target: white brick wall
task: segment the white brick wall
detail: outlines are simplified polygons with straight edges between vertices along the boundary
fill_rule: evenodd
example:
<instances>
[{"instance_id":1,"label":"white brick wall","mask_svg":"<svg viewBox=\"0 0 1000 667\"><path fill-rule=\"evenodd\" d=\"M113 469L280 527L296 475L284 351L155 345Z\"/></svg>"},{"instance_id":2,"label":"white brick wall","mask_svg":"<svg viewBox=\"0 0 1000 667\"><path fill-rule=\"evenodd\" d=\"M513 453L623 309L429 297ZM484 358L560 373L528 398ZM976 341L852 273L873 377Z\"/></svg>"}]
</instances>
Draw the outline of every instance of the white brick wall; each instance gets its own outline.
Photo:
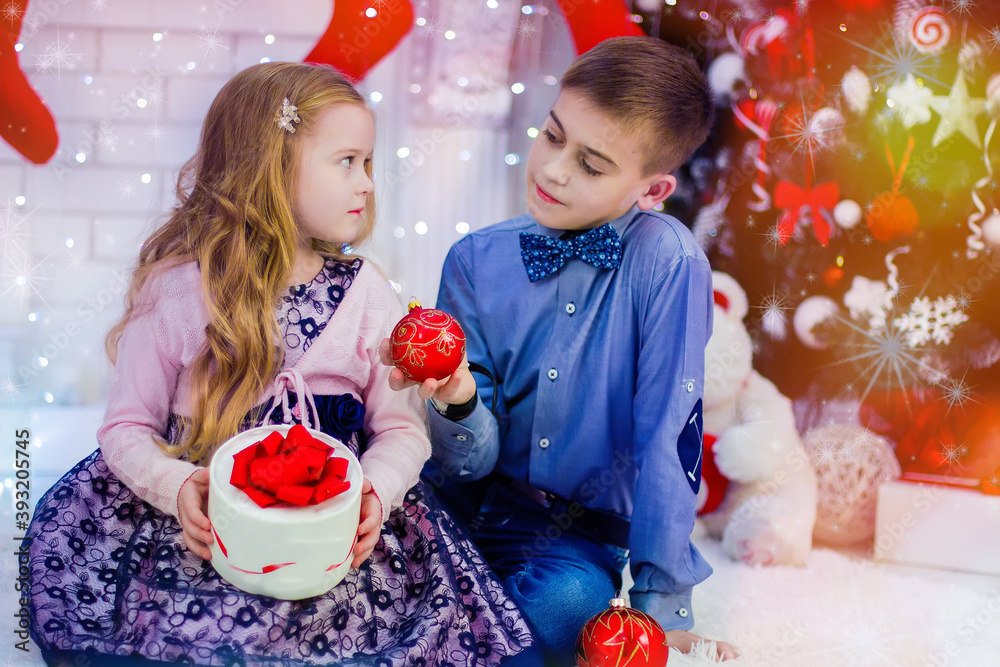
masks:
<instances>
[{"instance_id":1,"label":"white brick wall","mask_svg":"<svg viewBox=\"0 0 1000 667\"><path fill-rule=\"evenodd\" d=\"M56 54L65 54L65 67L87 72L96 70L98 62L98 31L86 28L71 28L49 25L40 29L28 38L22 33L22 41L24 45L19 58L23 69L30 71L57 71ZM63 64L62 56L59 56L59 64ZM29 4L29 16L32 9Z\"/></svg>"},{"instance_id":2,"label":"white brick wall","mask_svg":"<svg viewBox=\"0 0 1000 667\"><path fill-rule=\"evenodd\" d=\"M0 163L0 183L6 192L3 193L4 198L9 197L13 197L15 192L20 192L23 188L25 177L25 170L13 164L6 164ZM7 150L13 153L8 146Z\"/></svg>"},{"instance_id":3,"label":"white brick wall","mask_svg":"<svg viewBox=\"0 0 1000 667\"><path fill-rule=\"evenodd\" d=\"M59 215L39 212L31 217L32 225L36 246L46 249L49 258L57 262L74 262L79 258L91 256L91 240L90 229L91 219L90 215L72 214Z\"/></svg>"}]
</instances>

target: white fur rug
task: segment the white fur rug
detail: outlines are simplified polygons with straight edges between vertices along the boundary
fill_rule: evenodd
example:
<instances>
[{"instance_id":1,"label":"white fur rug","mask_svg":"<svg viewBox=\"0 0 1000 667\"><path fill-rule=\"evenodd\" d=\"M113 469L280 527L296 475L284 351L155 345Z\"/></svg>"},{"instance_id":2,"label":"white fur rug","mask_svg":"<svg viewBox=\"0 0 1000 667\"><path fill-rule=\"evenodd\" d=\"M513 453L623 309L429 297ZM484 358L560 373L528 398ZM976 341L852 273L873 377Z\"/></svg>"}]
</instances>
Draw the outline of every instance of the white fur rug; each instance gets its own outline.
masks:
<instances>
[{"instance_id":1,"label":"white fur rug","mask_svg":"<svg viewBox=\"0 0 1000 667\"><path fill-rule=\"evenodd\" d=\"M1000 667L1000 578L928 569L877 564L861 556L851 556L820 547L813 550L806 568L772 567L750 567L730 561L716 541L697 539L696 544L716 572L695 590L694 605L697 634L730 642L741 651L741 658L726 664L733 666L817 667L864 666L922 667ZM714 664L698 655L670 653L669 667Z\"/></svg>"},{"instance_id":2,"label":"white fur rug","mask_svg":"<svg viewBox=\"0 0 1000 667\"><path fill-rule=\"evenodd\" d=\"M715 569L713 576L695 589L696 633L733 643L743 656L727 664L733 667L836 667L845 666L939 667L1000 667L1000 578L882 565L826 549L814 549L807 568L753 568L730 561L715 541L696 539L697 546ZM0 667L44 665L34 645L27 654L13 648L16 564L9 529L0 531L0 636L8 638L0 647ZM698 651L690 656L671 652L669 667L698 666L714 664Z\"/></svg>"}]
</instances>

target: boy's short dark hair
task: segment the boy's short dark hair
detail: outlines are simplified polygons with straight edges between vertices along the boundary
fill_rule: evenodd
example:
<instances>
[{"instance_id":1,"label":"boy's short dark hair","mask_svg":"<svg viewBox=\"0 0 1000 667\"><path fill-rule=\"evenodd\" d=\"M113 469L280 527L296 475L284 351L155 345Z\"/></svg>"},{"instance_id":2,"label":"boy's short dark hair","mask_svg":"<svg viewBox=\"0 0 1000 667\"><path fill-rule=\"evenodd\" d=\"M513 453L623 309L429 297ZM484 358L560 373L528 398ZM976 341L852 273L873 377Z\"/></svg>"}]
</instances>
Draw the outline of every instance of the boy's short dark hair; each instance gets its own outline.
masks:
<instances>
[{"instance_id":1,"label":"boy's short dark hair","mask_svg":"<svg viewBox=\"0 0 1000 667\"><path fill-rule=\"evenodd\" d=\"M671 172L685 162L708 137L714 119L714 102L707 80L694 57L684 49L653 37L619 37L605 40L577 58L562 77L561 88L581 94L601 111L609 116L629 135L639 137L644 148L643 175Z\"/></svg>"}]
</instances>

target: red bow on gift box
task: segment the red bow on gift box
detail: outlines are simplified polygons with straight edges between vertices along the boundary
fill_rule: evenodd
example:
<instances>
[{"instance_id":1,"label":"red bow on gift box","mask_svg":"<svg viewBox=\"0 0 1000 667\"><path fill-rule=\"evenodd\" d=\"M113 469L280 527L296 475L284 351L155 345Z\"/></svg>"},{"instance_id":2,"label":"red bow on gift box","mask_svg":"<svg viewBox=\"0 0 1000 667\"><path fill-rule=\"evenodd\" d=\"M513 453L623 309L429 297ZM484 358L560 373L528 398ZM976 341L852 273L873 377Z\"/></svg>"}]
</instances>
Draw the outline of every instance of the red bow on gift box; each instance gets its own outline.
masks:
<instances>
[{"instance_id":1,"label":"red bow on gift box","mask_svg":"<svg viewBox=\"0 0 1000 667\"><path fill-rule=\"evenodd\" d=\"M349 489L351 484L346 478L349 463L347 459L335 457L327 458L333 448L323 442L312 437L304 426L296 423L284 438L277 432L271 433L267 438L234 454L234 465L230 481L233 485L242 490L261 507L267 507L282 501L299 506L318 504Z\"/></svg>"},{"instance_id":2,"label":"red bow on gift box","mask_svg":"<svg viewBox=\"0 0 1000 667\"><path fill-rule=\"evenodd\" d=\"M829 211L835 207L839 200L839 185L835 182L826 182L811 188L803 188L789 181L780 181L775 188L774 201L776 206L784 210L778 222L778 230L780 241L784 245L795 230L803 207L810 207L812 215L812 223L816 237L823 246L827 246L830 234Z\"/></svg>"}]
</instances>

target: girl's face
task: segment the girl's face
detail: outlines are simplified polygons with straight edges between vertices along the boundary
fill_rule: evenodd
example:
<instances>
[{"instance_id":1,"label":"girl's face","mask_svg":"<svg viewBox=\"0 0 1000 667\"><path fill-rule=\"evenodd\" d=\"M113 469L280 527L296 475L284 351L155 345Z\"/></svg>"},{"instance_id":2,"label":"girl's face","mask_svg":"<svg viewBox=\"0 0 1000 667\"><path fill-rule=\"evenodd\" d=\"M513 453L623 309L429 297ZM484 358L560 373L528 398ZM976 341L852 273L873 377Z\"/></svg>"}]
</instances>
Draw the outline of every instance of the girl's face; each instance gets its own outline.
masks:
<instances>
[{"instance_id":1,"label":"girl's face","mask_svg":"<svg viewBox=\"0 0 1000 667\"><path fill-rule=\"evenodd\" d=\"M372 159L375 137L375 127L370 112L363 106L352 104L338 104L321 112L310 134L304 136L298 163L298 184L295 196L296 220L303 237L338 244L351 243L359 234L363 225L363 213L367 195L373 190L373 182L364 169Z\"/></svg>"}]
</instances>

